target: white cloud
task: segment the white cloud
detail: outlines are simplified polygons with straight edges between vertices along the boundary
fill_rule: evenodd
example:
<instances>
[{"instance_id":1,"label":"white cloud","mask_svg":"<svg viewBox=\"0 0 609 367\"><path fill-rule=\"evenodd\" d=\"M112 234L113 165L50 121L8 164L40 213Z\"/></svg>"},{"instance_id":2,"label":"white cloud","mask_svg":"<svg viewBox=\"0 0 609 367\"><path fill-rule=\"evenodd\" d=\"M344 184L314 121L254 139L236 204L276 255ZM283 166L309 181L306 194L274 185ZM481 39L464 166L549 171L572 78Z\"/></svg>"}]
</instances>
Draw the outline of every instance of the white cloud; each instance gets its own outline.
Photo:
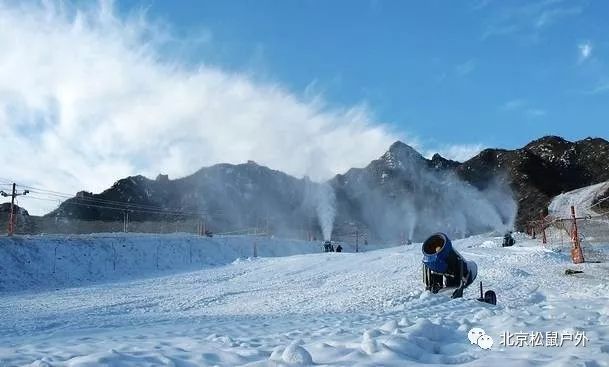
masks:
<instances>
[{"instance_id":1,"label":"white cloud","mask_svg":"<svg viewBox=\"0 0 609 367\"><path fill-rule=\"evenodd\" d=\"M0 3L0 126L0 154L4 158L3 177L64 192L75 192L82 189L98 192L119 178L140 173L153 177L162 171L174 178L192 173L200 167L220 162L239 163L250 159L297 176L307 174L319 179L355 166L362 166L381 155L398 136L383 125L377 123L365 107L328 108L318 98L303 100L276 84L261 84L242 74L231 73L209 66L187 66L159 51L171 35L142 16L118 17L108 2L82 9L65 10L63 6L6 3ZM36 212L35 203L23 200L24 206Z\"/></svg>"},{"instance_id":2,"label":"white cloud","mask_svg":"<svg viewBox=\"0 0 609 367\"><path fill-rule=\"evenodd\" d=\"M482 39L486 39L496 36L506 36L508 35L517 36L528 42L538 42L542 33L556 24L578 15L582 13L586 4L580 1L575 0L568 2L560 0L542 0L540 1L531 1L525 2L521 5L514 6L512 3L505 2L496 7L497 9L488 19L485 31L482 36Z\"/></svg>"},{"instance_id":3,"label":"white cloud","mask_svg":"<svg viewBox=\"0 0 609 367\"><path fill-rule=\"evenodd\" d=\"M605 82L607 83L601 83L599 84L595 87L589 90L584 91L581 93L586 94L594 95L601 94L609 92L609 83Z\"/></svg>"},{"instance_id":4,"label":"white cloud","mask_svg":"<svg viewBox=\"0 0 609 367\"><path fill-rule=\"evenodd\" d=\"M590 41L586 41L581 43L578 45L579 58L580 62L582 62L586 60L591 56L593 49L592 45Z\"/></svg>"},{"instance_id":5,"label":"white cloud","mask_svg":"<svg viewBox=\"0 0 609 367\"><path fill-rule=\"evenodd\" d=\"M525 113L527 117L532 118L543 117L547 115L547 111L546 111L542 109L534 108L530 108L525 110Z\"/></svg>"},{"instance_id":6,"label":"white cloud","mask_svg":"<svg viewBox=\"0 0 609 367\"><path fill-rule=\"evenodd\" d=\"M530 118L538 118L547 115L547 111L543 109L533 106L527 101L523 99L513 99L502 104L499 109L503 111L512 113L517 112L524 114L525 117Z\"/></svg>"},{"instance_id":7,"label":"white cloud","mask_svg":"<svg viewBox=\"0 0 609 367\"><path fill-rule=\"evenodd\" d=\"M515 99L505 102L501 107L502 110L511 111L520 109L526 105L526 101L525 101L521 99Z\"/></svg>"},{"instance_id":8,"label":"white cloud","mask_svg":"<svg viewBox=\"0 0 609 367\"><path fill-rule=\"evenodd\" d=\"M538 16L535 22L535 27L538 28L546 27L556 22L560 19L566 17L580 14L583 10L579 7L572 7L568 8L556 8L545 10Z\"/></svg>"},{"instance_id":9,"label":"white cloud","mask_svg":"<svg viewBox=\"0 0 609 367\"><path fill-rule=\"evenodd\" d=\"M457 65L455 69L457 74L461 76L465 76L471 73L475 70L477 65L475 59L471 59L461 64Z\"/></svg>"}]
</instances>

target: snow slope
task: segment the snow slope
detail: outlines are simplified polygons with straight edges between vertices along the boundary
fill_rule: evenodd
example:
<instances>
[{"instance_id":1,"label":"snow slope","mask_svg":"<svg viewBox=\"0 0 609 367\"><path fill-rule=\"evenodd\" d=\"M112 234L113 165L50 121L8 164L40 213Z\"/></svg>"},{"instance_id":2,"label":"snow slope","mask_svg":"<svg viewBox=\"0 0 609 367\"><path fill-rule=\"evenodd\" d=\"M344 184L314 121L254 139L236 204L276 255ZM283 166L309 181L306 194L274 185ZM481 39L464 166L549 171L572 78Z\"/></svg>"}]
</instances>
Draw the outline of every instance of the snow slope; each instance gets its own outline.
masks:
<instances>
[{"instance_id":1,"label":"snow slope","mask_svg":"<svg viewBox=\"0 0 609 367\"><path fill-rule=\"evenodd\" d=\"M500 248L501 238L479 236L453 242L465 258L478 263L478 279L498 292L498 306L476 302L477 288L466 289L464 299L451 300L445 295L432 295L421 291L420 244L359 253L316 253L270 258L242 258L223 265L185 272L129 279L55 290L26 290L5 292L0 299L0 366L283 366L306 365L347 366L417 366L427 365L506 366L609 366L609 264L570 265L568 254L542 248L537 242L520 237L513 248ZM589 343L584 348L567 341L563 347L517 347L499 345L502 332L555 332L575 334L584 331ZM496 341L490 351L469 343L466 335L471 327L481 327ZM585 273L572 276L563 275L566 268L580 269Z\"/></svg>"},{"instance_id":2,"label":"snow slope","mask_svg":"<svg viewBox=\"0 0 609 367\"><path fill-rule=\"evenodd\" d=\"M113 233L111 234L77 235L66 236L56 235L0 237L0 292L7 291L56 288L113 280L130 279L204 268L228 264L236 259L256 256L271 257L321 252L321 242L278 239L262 236L216 236L211 238L187 234L171 234L165 235L125 233ZM355 252L354 246L350 244L342 244L345 252ZM376 248L379 246L360 246L360 251Z\"/></svg>"},{"instance_id":3,"label":"snow slope","mask_svg":"<svg viewBox=\"0 0 609 367\"><path fill-rule=\"evenodd\" d=\"M609 190L609 181L585 187L564 193L557 196L552 200L548 207L549 214L558 218L571 218L571 206L575 206L576 214L579 217L598 214L591 208L595 199Z\"/></svg>"}]
</instances>

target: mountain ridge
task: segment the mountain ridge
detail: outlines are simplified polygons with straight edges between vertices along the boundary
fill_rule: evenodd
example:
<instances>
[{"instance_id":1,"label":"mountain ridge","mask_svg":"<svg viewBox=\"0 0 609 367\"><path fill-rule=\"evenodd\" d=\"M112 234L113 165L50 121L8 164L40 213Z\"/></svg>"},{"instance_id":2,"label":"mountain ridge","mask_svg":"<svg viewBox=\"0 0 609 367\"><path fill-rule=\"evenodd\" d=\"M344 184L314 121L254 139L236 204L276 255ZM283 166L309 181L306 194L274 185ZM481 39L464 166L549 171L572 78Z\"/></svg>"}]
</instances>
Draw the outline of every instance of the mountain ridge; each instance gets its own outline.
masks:
<instances>
[{"instance_id":1,"label":"mountain ridge","mask_svg":"<svg viewBox=\"0 0 609 367\"><path fill-rule=\"evenodd\" d=\"M401 236L411 237L434 228L421 225L441 216L447 223L453 221L449 214L435 211L429 202L440 199L442 205L453 205L452 201L468 207L468 199L477 201L498 182L510 187L517 205L517 213L514 224L517 229L525 229L527 221L537 219L544 214L552 197L566 191L609 180L609 142L601 138L589 138L572 142L557 136L545 136L514 150L487 148L465 162L458 162L447 159L436 153L430 160L402 141L395 141L384 154L364 167L350 169L325 181L333 187L336 197L336 233L350 233L356 228L369 233L372 238L394 237L398 235L391 227L400 227ZM265 226L276 232L297 230L319 233L313 198L316 185L306 178L297 178L249 160L240 164L221 163L199 169L191 175L172 180L161 174L154 181L138 174L119 180L111 187L99 194L81 192L45 216L60 216L75 219L119 220L124 216L120 210L108 210L82 205L72 205L86 197L179 211L209 213L210 226L220 229ZM161 219L163 215L132 212L132 220ZM405 230L407 217L413 217L420 230ZM455 186L460 187L451 198L443 188ZM497 208L499 214L496 221L509 221L502 209ZM420 210L428 212L421 217L412 213ZM453 212L467 211L469 209L454 207ZM458 224L445 224L457 231ZM464 213L471 223L473 214ZM482 230L486 227L480 224L475 230ZM463 236L470 230L461 228ZM414 193L422 197L415 198Z\"/></svg>"}]
</instances>

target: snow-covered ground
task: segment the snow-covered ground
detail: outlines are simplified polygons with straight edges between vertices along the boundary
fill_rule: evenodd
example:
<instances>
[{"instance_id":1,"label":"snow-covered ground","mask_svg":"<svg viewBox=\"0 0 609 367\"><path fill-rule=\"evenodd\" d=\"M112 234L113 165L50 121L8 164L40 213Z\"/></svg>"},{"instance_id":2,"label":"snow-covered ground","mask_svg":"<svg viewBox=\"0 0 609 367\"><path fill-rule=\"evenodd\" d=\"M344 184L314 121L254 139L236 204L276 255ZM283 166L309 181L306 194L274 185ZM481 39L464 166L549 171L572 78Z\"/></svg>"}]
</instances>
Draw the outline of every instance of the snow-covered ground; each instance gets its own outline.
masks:
<instances>
[{"instance_id":1,"label":"snow-covered ground","mask_svg":"<svg viewBox=\"0 0 609 367\"><path fill-rule=\"evenodd\" d=\"M464 365L471 366L609 366L609 263L571 265L568 254L541 247L536 241L518 237L515 247L500 248L501 237L479 236L453 242L465 258L478 263L478 279L498 293L498 306L477 302L478 290L475 285L466 290L464 299L451 300L446 294L432 295L422 291L420 244L356 253L319 253L319 244L286 242L280 251L280 239L257 253L261 256L282 256L251 258L248 251L239 254L239 240L249 249L252 238L225 241L224 247L197 253L193 263L184 248L157 256L166 266L156 266L156 248L136 245L132 239L125 245L140 249L122 253L147 259L129 262L129 266L145 269L127 271L126 258L119 261L122 275L112 279L107 259L103 269L91 265L102 258L69 258L70 269L79 275L47 276L53 253L41 244L29 259L5 260L9 251L0 252L2 276L11 269L0 297L0 366L262 366L299 365L358 366ZM501 334L519 332L588 338L585 347L566 340L563 346L501 346ZM479 326L495 340L491 350L484 350L468 341L468 330ZM584 270L584 274L565 275L566 268ZM59 248L67 249L63 239L56 238ZM34 262L43 262L44 270L37 271ZM22 274L11 262L24 265ZM177 236L171 240L177 243L188 241ZM90 247L103 239L90 239Z\"/></svg>"},{"instance_id":2,"label":"snow-covered ground","mask_svg":"<svg viewBox=\"0 0 609 367\"><path fill-rule=\"evenodd\" d=\"M320 241L315 242L296 240L277 239L264 236L216 236L211 238L188 234L173 234L163 235L128 233L109 233L103 234L62 236L58 235L0 237L0 292L7 291L55 288L154 276L229 264L239 258L256 257L272 257L321 252L322 245ZM359 249L365 251L384 247L377 245L360 245ZM355 245L342 243L345 252L355 252Z\"/></svg>"},{"instance_id":3,"label":"snow-covered ground","mask_svg":"<svg viewBox=\"0 0 609 367\"><path fill-rule=\"evenodd\" d=\"M549 214L558 218L571 218L571 206L574 206L576 211L576 216L581 217L591 215L597 215L593 208L593 201L600 196L609 190L609 181L581 188L555 196L548 207Z\"/></svg>"}]
</instances>

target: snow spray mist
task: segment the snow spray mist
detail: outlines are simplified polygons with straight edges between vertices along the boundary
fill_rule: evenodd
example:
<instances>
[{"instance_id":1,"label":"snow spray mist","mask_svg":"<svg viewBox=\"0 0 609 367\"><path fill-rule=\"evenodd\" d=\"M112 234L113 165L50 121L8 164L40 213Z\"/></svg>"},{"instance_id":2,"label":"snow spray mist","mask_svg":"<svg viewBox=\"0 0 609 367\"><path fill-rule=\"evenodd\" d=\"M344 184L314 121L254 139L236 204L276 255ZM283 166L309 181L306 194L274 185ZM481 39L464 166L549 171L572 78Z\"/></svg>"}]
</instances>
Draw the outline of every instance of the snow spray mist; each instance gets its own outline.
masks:
<instances>
[{"instance_id":1,"label":"snow spray mist","mask_svg":"<svg viewBox=\"0 0 609 367\"><path fill-rule=\"evenodd\" d=\"M334 190L329 183L324 183L319 186L318 192L316 208L318 219L325 242L331 240L331 238L336 211L336 200Z\"/></svg>"}]
</instances>

